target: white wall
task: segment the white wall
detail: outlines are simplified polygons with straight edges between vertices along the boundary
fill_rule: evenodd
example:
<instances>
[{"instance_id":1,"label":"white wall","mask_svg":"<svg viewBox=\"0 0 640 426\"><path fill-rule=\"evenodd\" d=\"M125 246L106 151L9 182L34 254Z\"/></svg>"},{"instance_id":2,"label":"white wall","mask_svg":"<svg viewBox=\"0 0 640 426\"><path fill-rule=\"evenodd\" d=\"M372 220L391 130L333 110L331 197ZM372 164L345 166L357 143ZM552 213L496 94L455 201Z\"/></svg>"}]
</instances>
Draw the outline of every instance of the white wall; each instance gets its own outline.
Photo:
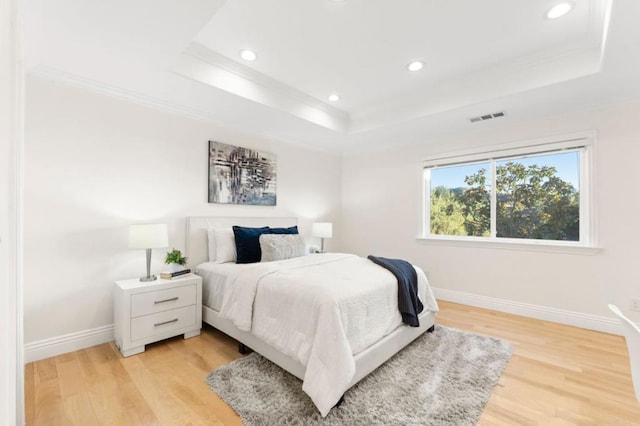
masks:
<instances>
[{"instance_id":1,"label":"white wall","mask_svg":"<svg viewBox=\"0 0 640 426\"><path fill-rule=\"evenodd\" d=\"M396 149L392 151L343 158L341 235L342 249L363 255L374 254L405 258L425 269L433 287L445 290L438 293L445 298L600 329L611 329L597 324L604 317L612 317L605 304L612 301L638 321L640 314L628 312L632 296L640 299L639 236L640 200L638 196L640 147L640 103L607 107L600 110L570 114L496 130L478 131L434 140L425 135L423 144ZM594 255L566 254L429 244L417 241L421 187L418 178L420 160L431 154L570 133L593 129L597 131L595 154L595 186L597 210L596 216L601 252Z\"/></svg>"},{"instance_id":2,"label":"white wall","mask_svg":"<svg viewBox=\"0 0 640 426\"><path fill-rule=\"evenodd\" d=\"M79 332L107 327L113 323L113 289L115 280L141 276L145 271L145 252L127 249L128 224L145 222L164 222L169 224L170 245L184 250L185 216L296 216L300 218L301 233L309 233L311 223L316 219L337 221L340 207L340 158L322 153L307 151L293 145L248 135L240 132L35 77L28 77L27 82L25 150L25 340L27 344ZM207 204L207 172L209 139L276 153L278 162L277 207L230 206ZM161 271L163 250L154 250L152 273Z\"/></svg>"},{"instance_id":3,"label":"white wall","mask_svg":"<svg viewBox=\"0 0 640 426\"><path fill-rule=\"evenodd\" d=\"M610 317L605 304L613 301L627 312L631 297L640 297L636 242L639 232L634 222L640 215L640 199L634 197L636 160L639 156L640 104L626 104L595 111L576 113L496 130L480 131L433 140L426 135L423 144L382 152L340 158L234 130L31 76L27 81L25 152L25 271L24 300L25 340L27 346L51 340L58 342L90 330L102 330L101 340L111 333L113 281L144 274L144 253L127 249L127 226L132 223L159 221L169 223L171 246L184 249L184 217L192 215L249 216L264 215L301 217L301 232L308 233L315 218L335 222L335 238L327 241L328 249L406 258L426 270L433 286L445 297L467 295L467 302L504 300L517 310L526 307L596 318ZM594 129L598 132L595 150L598 240L603 250L595 256L433 245L416 241L421 187L417 177L419 160L431 154ZM278 207L228 206L207 204L207 143L209 139L275 152L278 157ZM163 251L154 251L152 271L161 270Z\"/></svg>"}]
</instances>

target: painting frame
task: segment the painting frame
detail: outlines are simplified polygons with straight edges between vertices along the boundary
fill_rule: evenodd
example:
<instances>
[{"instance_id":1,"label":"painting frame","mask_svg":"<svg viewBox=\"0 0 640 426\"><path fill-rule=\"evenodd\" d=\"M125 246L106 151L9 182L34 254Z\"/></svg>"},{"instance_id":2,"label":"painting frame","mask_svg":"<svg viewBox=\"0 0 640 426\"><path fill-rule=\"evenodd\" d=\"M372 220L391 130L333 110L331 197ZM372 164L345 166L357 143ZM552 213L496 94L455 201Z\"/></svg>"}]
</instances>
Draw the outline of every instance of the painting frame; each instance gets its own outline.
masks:
<instances>
[{"instance_id":1,"label":"painting frame","mask_svg":"<svg viewBox=\"0 0 640 426\"><path fill-rule=\"evenodd\" d=\"M277 206L277 156L273 153L219 142L211 140L208 143L208 202L214 204L252 205L261 206Z\"/></svg>"}]
</instances>

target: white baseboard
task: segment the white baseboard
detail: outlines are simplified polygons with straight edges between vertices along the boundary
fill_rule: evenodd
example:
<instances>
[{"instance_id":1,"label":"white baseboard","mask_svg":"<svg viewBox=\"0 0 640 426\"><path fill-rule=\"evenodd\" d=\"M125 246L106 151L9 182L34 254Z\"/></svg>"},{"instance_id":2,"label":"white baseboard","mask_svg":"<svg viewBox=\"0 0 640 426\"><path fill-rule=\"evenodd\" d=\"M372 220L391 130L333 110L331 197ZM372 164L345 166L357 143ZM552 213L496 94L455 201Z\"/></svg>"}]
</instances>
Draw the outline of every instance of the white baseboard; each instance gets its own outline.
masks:
<instances>
[{"instance_id":1,"label":"white baseboard","mask_svg":"<svg viewBox=\"0 0 640 426\"><path fill-rule=\"evenodd\" d=\"M108 342L114 340L114 324L55 337L25 344L24 349L24 358L26 363L32 362L62 354L79 350Z\"/></svg>"},{"instance_id":2,"label":"white baseboard","mask_svg":"<svg viewBox=\"0 0 640 426\"><path fill-rule=\"evenodd\" d=\"M618 335L622 335L622 331L619 321L615 318L598 316L508 300L484 296L463 292L438 288L433 288L434 295L438 299L532 318L564 324ZM25 344L24 351L25 362L32 362L62 354L79 350L114 340L114 324Z\"/></svg>"},{"instance_id":3,"label":"white baseboard","mask_svg":"<svg viewBox=\"0 0 640 426\"><path fill-rule=\"evenodd\" d=\"M619 335L622 335L622 329L619 321L612 316L611 318L542 306L502 299L484 296L463 292L438 288L433 288L434 294L437 299L518 315L598 331Z\"/></svg>"}]
</instances>

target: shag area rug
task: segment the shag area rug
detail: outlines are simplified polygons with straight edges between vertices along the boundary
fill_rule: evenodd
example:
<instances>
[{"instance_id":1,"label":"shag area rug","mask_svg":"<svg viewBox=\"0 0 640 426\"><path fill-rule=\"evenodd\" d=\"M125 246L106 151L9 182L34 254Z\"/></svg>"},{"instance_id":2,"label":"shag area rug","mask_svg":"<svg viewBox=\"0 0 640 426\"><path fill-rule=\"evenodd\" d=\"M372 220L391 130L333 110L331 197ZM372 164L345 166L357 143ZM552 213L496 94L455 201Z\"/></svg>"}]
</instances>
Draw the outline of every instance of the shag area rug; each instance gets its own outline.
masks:
<instances>
[{"instance_id":1,"label":"shag area rug","mask_svg":"<svg viewBox=\"0 0 640 426\"><path fill-rule=\"evenodd\" d=\"M256 353L234 361L213 371L206 379L209 387L236 411L246 425L475 425L481 413L512 354L511 345L501 340L437 325L434 332L424 334L346 392L342 405L332 410L324 419L302 389L300 380Z\"/></svg>"}]
</instances>

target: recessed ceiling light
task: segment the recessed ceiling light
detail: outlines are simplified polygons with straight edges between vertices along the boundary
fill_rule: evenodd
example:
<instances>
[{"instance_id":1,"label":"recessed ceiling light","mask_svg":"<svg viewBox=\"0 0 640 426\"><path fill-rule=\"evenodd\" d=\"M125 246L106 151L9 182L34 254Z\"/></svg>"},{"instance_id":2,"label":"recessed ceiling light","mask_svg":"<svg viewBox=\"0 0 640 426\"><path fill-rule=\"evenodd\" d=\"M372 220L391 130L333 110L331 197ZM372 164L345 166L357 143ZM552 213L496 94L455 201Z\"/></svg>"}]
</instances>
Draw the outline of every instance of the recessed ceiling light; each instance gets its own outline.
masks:
<instances>
[{"instance_id":1,"label":"recessed ceiling light","mask_svg":"<svg viewBox=\"0 0 640 426\"><path fill-rule=\"evenodd\" d=\"M336 101L340 100L340 96L336 94L332 94L328 96L328 100L332 102L336 102Z\"/></svg>"},{"instance_id":2,"label":"recessed ceiling light","mask_svg":"<svg viewBox=\"0 0 640 426\"><path fill-rule=\"evenodd\" d=\"M240 51L240 54L241 58L247 61L255 61L257 58L257 56L255 52L251 50L247 49L244 49Z\"/></svg>"},{"instance_id":3,"label":"recessed ceiling light","mask_svg":"<svg viewBox=\"0 0 640 426\"><path fill-rule=\"evenodd\" d=\"M408 64L407 65L407 69L410 71L417 71L421 70L424 66L424 62L420 61L413 61Z\"/></svg>"},{"instance_id":4,"label":"recessed ceiling light","mask_svg":"<svg viewBox=\"0 0 640 426\"><path fill-rule=\"evenodd\" d=\"M556 19L565 15L571 11L573 7L573 3L569 2L563 2L556 5L549 10L546 15L548 19Z\"/></svg>"}]
</instances>

